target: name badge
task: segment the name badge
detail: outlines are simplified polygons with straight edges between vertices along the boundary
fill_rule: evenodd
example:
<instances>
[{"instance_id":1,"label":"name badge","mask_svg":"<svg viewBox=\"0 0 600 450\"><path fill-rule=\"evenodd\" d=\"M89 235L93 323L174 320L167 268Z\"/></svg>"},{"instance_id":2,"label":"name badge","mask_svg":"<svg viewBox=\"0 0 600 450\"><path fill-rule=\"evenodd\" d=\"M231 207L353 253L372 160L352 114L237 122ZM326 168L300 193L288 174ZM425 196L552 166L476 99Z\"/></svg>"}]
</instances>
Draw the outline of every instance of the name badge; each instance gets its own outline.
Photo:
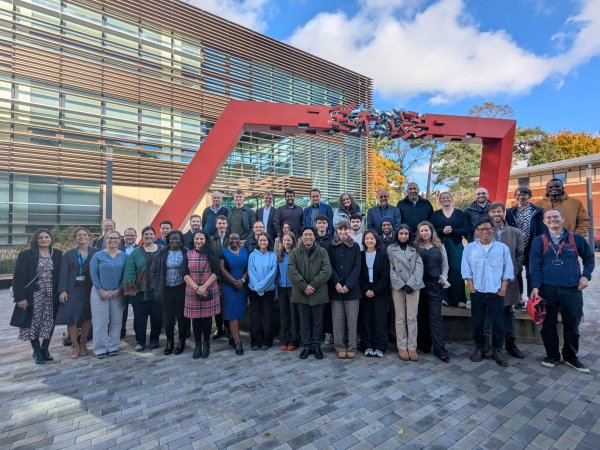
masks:
<instances>
[{"instance_id":1,"label":"name badge","mask_svg":"<svg viewBox=\"0 0 600 450\"><path fill-rule=\"evenodd\" d=\"M87 278L83 275L79 275L81 276L76 276L76 281L80 281L79 282L87 280L85 279Z\"/></svg>"},{"instance_id":2,"label":"name badge","mask_svg":"<svg viewBox=\"0 0 600 450\"><path fill-rule=\"evenodd\" d=\"M553 260L552 263L552 265L557 266L562 266L564 263L564 261L560 260Z\"/></svg>"}]
</instances>

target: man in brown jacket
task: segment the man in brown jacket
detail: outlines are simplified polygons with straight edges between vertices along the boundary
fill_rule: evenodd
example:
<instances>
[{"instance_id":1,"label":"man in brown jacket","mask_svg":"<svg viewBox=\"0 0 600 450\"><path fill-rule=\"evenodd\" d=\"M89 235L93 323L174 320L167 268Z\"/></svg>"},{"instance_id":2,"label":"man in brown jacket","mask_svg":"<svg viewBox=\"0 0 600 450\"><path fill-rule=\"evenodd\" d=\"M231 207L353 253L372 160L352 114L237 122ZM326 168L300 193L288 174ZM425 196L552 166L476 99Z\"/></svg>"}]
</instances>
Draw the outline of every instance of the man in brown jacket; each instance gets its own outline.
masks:
<instances>
[{"instance_id":1,"label":"man in brown jacket","mask_svg":"<svg viewBox=\"0 0 600 450\"><path fill-rule=\"evenodd\" d=\"M587 238L589 232L590 222L589 215L582 202L576 198L570 197L564 191L563 181L556 179L552 179L547 182L546 189L546 198L542 199L536 203L536 206L543 208L544 210L553 209L560 211L564 219L564 223L563 227L570 232L578 233Z\"/></svg>"}]
</instances>

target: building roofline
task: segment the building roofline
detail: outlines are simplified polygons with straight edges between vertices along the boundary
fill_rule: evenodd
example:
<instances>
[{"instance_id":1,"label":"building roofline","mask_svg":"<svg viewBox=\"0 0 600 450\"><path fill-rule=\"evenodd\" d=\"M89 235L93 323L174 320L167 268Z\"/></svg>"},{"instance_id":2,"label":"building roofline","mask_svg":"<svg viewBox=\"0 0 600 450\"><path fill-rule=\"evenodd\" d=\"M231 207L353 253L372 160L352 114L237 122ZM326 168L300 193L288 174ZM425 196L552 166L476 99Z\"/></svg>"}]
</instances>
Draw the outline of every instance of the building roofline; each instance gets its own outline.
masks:
<instances>
[{"instance_id":1,"label":"building roofline","mask_svg":"<svg viewBox=\"0 0 600 450\"><path fill-rule=\"evenodd\" d=\"M565 169L591 163L600 163L600 153L596 154L573 158L538 165L515 169L511 170L510 176L512 177L520 175L535 174L548 171L549 170L555 171L558 169Z\"/></svg>"}]
</instances>

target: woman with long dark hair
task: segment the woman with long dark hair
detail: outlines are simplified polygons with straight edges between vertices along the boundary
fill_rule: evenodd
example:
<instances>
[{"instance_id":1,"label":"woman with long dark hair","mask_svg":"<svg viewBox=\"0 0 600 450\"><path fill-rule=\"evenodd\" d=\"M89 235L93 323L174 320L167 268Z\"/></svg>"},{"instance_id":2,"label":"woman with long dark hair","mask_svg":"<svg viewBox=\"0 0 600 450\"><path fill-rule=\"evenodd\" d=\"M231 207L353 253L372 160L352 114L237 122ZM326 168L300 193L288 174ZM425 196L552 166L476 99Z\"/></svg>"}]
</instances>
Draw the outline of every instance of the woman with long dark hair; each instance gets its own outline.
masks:
<instances>
[{"instance_id":1,"label":"woman with long dark hair","mask_svg":"<svg viewBox=\"0 0 600 450\"><path fill-rule=\"evenodd\" d=\"M180 230L173 230L167 234L165 238L166 246L161 248L151 264L150 278L153 288L155 301L162 303L163 307L163 318L167 343L164 351L164 355L170 355L175 349L175 354L181 354L184 350L190 320L184 317L185 291L184 276L186 272L188 248L183 247L184 235ZM178 330L178 343L174 349L174 329L176 319Z\"/></svg>"},{"instance_id":2,"label":"woman with long dark hair","mask_svg":"<svg viewBox=\"0 0 600 450\"><path fill-rule=\"evenodd\" d=\"M193 237L194 248L188 251L187 256L188 263L184 280L186 284L185 297L184 316L191 319L195 342L195 347L193 359L208 358L210 351L210 338L213 316L221 313L220 296L221 295L217 281L220 276L220 262L218 254L213 248L209 235L203 230L197 230Z\"/></svg>"},{"instance_id":3,"label":"woman with long dark hair","mask_svg":"<svg viewBox=\"0 0 600 450\"><path fill-rule=\"evenodd\" d=\"M340 220L345 220L349 222L353 214L358 214L362 216L359 204L355 200L353 195L345 192L340 195L339 199L338 208L335 210L333 218L333 225L334 230Z\"/></svg>"},{"instance_id":4,"label":"woman with long dark hair","mask_svg":"<svg viewBox=\"0 0 600 450\"><path fill-rule=\"evenodd\" d=\"M17 258L13 275L13 291L15 306L11 320L11 325L19 328L19 339L30 341L33 351L33 358L36 364L43 364L54 359L49 353L49 346L55 324L54 320L58 305L58 282L62 257L62 251L52 248L53 240L51 232L41 227L33 233L30 242L30 248L20 252Z\"/></svg>"},{"instance_id":5,"label":"woman with long dark hair","mask_svg":"<svg viewBox=\"0 0 600 450\"><path fill-rule=\"evenodd\" d=\"M449 286L447 281L448 271L448 261L445 248L438 237L432 224L426 220L417 225L417 235L415 239L415 245L423 261L423 281L425 286L420 292L418 315L418 348L422 351L429 353L433 345L433 353L445 363L449 362L449 354L445 347L443 320L441 308L445 295L444 288Z\"/></svg>"},{"instance_id":6,"label":"woman with long dark hair","mask_svg":"<svg viewBox=\"0 0 600 450\"><path fill-rule=\"evenodd\" d=\"M423 265L421 257L412 242L412 234L409 226L401 223L396 233L397 241L386 248L390 263L390 274L392 289L392 295L395 311L397 347L400 359L407 361L418 361L417 344L417 335L418 331L417 316L419 301L419 292L424 287L423 280Z\"/></svg>"},{"instance_id":7,"label":"woman with long dark hair","mask_svg":"<svg viewBox=\"0 0 600 450\"><path fill-rule=\"evenodd\" d=\"M64 253L62 258L58 289L60 301L56 318L56 325L67 325L68 336L71 343L71 351L68 358L74 359L88 354L87 341L91 326L91 309L90 298L92 286L92 281L89 271L90 262L97 249L90 246L90 231L86 228L80 227L75 230L73 234L77 247ZM82 329L78 339L78 327Z\"/></svg>"}]
</instances>

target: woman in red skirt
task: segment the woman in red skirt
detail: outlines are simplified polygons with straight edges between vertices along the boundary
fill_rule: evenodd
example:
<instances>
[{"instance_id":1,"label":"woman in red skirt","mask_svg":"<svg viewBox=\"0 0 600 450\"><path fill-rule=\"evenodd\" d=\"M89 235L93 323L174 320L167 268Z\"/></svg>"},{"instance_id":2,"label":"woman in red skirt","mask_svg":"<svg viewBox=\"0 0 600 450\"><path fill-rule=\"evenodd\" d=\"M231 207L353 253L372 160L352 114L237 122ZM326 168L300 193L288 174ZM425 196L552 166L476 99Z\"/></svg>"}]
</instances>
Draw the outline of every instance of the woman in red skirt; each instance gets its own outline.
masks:
<instances>
[{"instance_id":1,"label":"woman in red skirt","mask_svg":"<svg viewBox=\"0 0 600 450\"><path fill-rule=\"evenodd\" d=\"M203 230L197 230L193 237L194 248L190 250L187 255L188 262L187 273L184 277L186 284L184 317L192 319L192 324L195 340L195 350L192 359L208 358L210 350L210 337L212 325L212 317L221 313L220 300L220 293L217 280L220 275L220 262L217 252L212 248L212 244L207 233Z\"/></svg>"}]
</instances>

